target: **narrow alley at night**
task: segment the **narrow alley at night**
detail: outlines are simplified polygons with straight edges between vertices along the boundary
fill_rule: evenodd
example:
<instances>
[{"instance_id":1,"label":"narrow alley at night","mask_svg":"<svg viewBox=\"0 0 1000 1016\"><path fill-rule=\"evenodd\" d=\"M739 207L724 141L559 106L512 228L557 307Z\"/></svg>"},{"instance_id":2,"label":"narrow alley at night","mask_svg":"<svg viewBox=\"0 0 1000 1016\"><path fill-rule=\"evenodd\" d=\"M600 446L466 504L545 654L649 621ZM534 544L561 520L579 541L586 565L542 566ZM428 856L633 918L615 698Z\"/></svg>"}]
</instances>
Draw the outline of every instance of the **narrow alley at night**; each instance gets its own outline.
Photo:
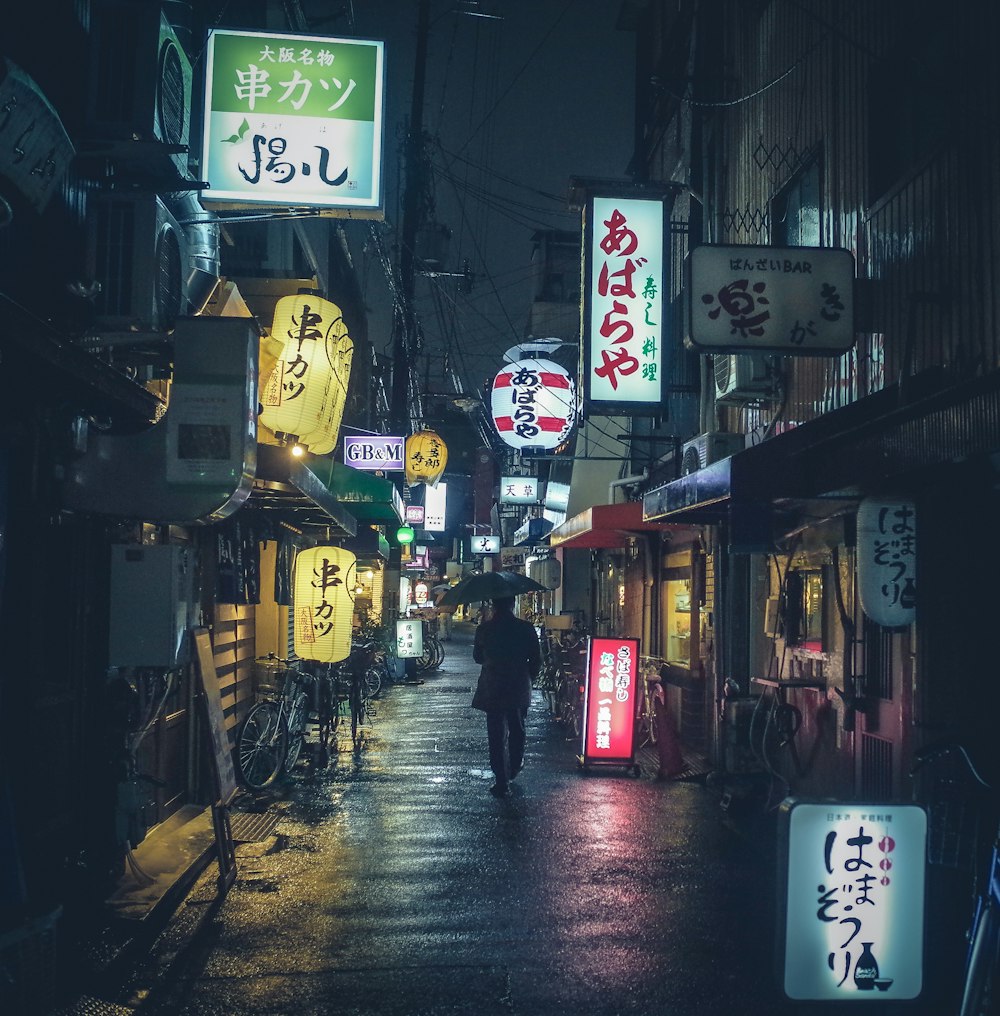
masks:
<instances>
[{"instance_id":1,"label":"narrow alley at night","mask_svg":"<svg viewBox=\"0 0 1000 1016\"><path fill-rule=\"evenodd\" d=\"M0 29L0 1016L1000 1016L1000 682L997 678L1000 459L1000 4L971 0L62 0L4 5Z\"/></svg>"},{"instance_id":2,"label":"narrow alley at night","mask_svg":"<svg viewBox=\"0 0 1000 1016\"><path fill-rule=\"evenodd\" d=\"M236 883L220 900L213 858L176 918L137 967L122 969L124 924L99 935L82 974L89 982L68 1014L128 1012L175 1014L399 1014L676 1014L680 1016L793 1013L781 1000L772 976L775 860L764 814L728 821L697 760L681 779L657 780L657 756L648 749L639 753L640 776L621 766L584 772L577 766L575 745L536 696L529 714L527 759L508 799L493 799L483 716L469 707L479 668L471 660L471 625L459 625L442 668L418 684L398 684L381 700L356 752L346 731L329 767L312 768L307 749L291 777L277 789L238 798L234 816L258 810L278 816L276 828L258 842L237 846Z\"/></svg>"}]
</instances>

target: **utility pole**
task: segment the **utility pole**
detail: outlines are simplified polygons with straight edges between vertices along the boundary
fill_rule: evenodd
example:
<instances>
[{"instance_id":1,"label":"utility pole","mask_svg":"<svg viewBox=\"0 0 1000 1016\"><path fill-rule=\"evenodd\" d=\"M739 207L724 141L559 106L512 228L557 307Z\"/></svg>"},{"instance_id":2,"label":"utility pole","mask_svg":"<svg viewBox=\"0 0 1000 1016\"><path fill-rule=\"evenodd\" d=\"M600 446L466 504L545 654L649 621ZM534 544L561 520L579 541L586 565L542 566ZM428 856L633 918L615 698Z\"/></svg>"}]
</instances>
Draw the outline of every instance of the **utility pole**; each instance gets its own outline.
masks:
<instances>
[{"instance_id":1,"label":"utility pole","mask_svg":"<svg viewBox=\"0 0 1000 1016\"><path fill-rule=\"evenodd\" d=\"M393 364L391 402L391 433L406 436L409 429L408 392L410 372L410 353L416 338L416 318L414 310L415 272L414 252L419 224L423 214L423 201L427 183L422 125L429 27L429 0L419 0L413 89L409 127L406 140L404 167L405 176L399 261L402 296L402 322L396 332L393 348Z\"/></svg>"}]
</instances>

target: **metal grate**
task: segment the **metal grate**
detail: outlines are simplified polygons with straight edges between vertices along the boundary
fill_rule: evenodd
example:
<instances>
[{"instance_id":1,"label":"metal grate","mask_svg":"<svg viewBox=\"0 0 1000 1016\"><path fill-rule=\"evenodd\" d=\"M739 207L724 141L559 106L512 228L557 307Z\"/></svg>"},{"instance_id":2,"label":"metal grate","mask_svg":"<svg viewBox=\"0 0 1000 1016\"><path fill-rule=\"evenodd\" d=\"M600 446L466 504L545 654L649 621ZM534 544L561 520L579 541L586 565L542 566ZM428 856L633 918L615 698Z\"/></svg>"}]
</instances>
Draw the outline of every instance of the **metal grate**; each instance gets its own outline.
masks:
<instances>
[{"instance_id":1,"label":"metal grate","mask_svg":"<svg viewBox=\"0 0 1000 1016\"><path fill-rule=\"evenodd\" d=\"M891 700L893 696L893 635L890 631L866 618L864 628L865 691L867 695L875 696L883 700Z\"/></svg>"},{"instance_id":2,"label":"metal grate","mask_svg":"<svg viewBox=\"0 0 1000 1016\"><path fill-rule=\"evenodd\" d=\"M155 301L161 324L164 329L172 328L181 310L182 298L181 257L179 241L175 231L171 225L165 223L161 226L156 241L156 260Z\"/></svg>"},{"instance_id":3,"label":"metal grate","mask_svg":"<svg viewBox=\"0 0 1000 1016\"><path fill-rule=\"evenodd\" d=\"M162 140L168 144L182 144L184 140L187 97L183 67L177 47L172 41L166 41L162 47L160 58L160 72L157 86L158 90L157 113Z\"/></svg>"},{"instance_id":4,"label":"metal grate","mask_svg":"<svg viewBox=\"0 0 1000 1016\"><path fill-rule=\"evenodd\" d=\"M874 801L886 801L892 799L892 776L893 742L864 732L861 747L862 751L861 792L864 799Z\"/></svg>"},{"instance_id":5,"label":"metal grate","mask_svg":"<svg viewBox=\"0 0 1000 1016\"><path fill-rule=\"evenodd\" d=\"M234 842L239 843L257 842L265 839L272 834L277 824L279 817L277 813L265 813L261 814L249 813L237 813L230 816L230 823Z\"/></svg>"}]
</instances>

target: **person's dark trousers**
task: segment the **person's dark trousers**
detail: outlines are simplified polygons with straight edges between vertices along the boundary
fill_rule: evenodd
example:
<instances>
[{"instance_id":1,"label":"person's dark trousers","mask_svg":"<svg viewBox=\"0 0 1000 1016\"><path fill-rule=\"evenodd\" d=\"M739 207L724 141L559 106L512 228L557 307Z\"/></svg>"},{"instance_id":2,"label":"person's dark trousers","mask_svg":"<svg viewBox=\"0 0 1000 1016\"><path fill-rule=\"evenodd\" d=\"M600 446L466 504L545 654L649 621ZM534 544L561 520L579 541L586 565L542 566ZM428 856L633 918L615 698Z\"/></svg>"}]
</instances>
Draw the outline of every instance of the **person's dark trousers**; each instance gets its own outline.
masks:
<instances>
[{"instance_id":1,"label":"person's dark trousers","mask_svg":"<svg viewBox=\"0 0 1000 1016\"><path fill-rule=\"evenodd\" d=\"M490 763L498 787L505 788L511 778L519 772L523 764L525 741L525 711L517 708L507 710L490 711L486 713Z\"/></svg>"}]
</instances>

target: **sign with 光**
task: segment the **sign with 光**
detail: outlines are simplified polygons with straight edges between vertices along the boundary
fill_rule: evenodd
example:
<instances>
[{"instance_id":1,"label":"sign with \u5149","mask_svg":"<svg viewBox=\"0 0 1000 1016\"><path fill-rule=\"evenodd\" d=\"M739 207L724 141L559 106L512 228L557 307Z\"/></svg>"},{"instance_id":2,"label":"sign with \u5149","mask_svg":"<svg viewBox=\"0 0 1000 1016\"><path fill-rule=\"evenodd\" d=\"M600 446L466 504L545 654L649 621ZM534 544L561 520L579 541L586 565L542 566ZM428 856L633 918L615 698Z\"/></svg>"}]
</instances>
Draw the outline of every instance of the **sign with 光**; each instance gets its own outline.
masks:
<instances>
[{"instance_id":1,"label":"sign with \u5149","mask_svg":"<svg viewBox=\"0 0 1000 1016\"><path fill-rule=\"evenodd\" d=\"M738 246L705 245L694 248L689 257L690 319L688 333L692 345L705 352L728 351L767 351L793 356L843 354L855 344L853 301L855 267L852 252L841 248Z\"/></svg>"},{"instance_id":2,"label":"sign with \u5149","mask_svg":"<svg viewBox=\"0 0 1000 1016\"><path fill-rule=\"evenodd\" d=\"M478 535L470 538L470 549L473 554L490 555L495 555L500 553L500 535Z\"/></svg>"},{"instance_id":3,"label":"sign with \u5149","mask_svg":"<svg viewBox=\"0 0 1000 1016\"><path fill-rule=\"evenodd\" d=\"M402 471L404 467L404 437L357 435L345 435L343 439L344 447L344 463L354 468L365 471Z\"/></svg>"},{"instance_id":4,"label":"sign with \u5149","mask_svg":"<svg viewBox=\"0 0 1000 1016\"><path fill-rule=\"evenodd\" d=\"M591 638L589 642L585 690L583 744L584 763L631 764L634 757L634 734L637 703L637 680L639 656L639 641L633 639Z\"/></svg>"},{"instance_id":5,"label":"sign with \u5149","mask_svg":"<svg viewBox=\"0 0 1000 1016\"><path fill-rule=\"evenodd\" d=\"M785 913L779 916L778 966L783 990L789 999L870 1003L916 999L922 987L927 820L923 808L913 804L810 802L787 799L781 806L780 871Z\"/></svg>"},{"instance_id":6,"label":"sign with \u5149","mask_svg":"<svg viewBox=\"0 0 1000 1016\"><path fill-rule=\"evenodd\" d=\"M523 476L503 476L500 481L499 490L499 500L501 504L536 504L541 500L539 478Z\"/></svg>"},{"instance_id":7,"label":"sign with \u5149","mask_svg":"<svg viewBox=\"0 0 1000 1016\"><path fill-rule=\"evenodd\" d=\"M917 533L915 502L903 499L866 498L859 504L856 522L859 592L862 609L871 620L886 627L906 627L915 620L917 591L916 578Z\"/></svg>"},{"instance_id":8,"label":"sign with \u5149","mask_svg":"<svg viewBox=\"0 0 1000 1016\"><path fill-rule=\"evenodd\" d=\"M202 175L210 187L201 197L205 206L240 207L274 205L316 208L333 215L382 218L382 156L384 105L384 45L382 41L213 29L207 41Z\"/></svg>"},{"instance_id":9,"label":"sign with \u5149","mask_svg":"<svg viewBox=\"0 0 1000 1016\"><path fill-rule=\"evenodd\" d=\"M663 291L667 281L664 217L666 207L661 199L595 196L588 202L585 227L584 386L584 401L590 411L661 414L666 358L666 305Z\"/></svg>"}]
</instances>

